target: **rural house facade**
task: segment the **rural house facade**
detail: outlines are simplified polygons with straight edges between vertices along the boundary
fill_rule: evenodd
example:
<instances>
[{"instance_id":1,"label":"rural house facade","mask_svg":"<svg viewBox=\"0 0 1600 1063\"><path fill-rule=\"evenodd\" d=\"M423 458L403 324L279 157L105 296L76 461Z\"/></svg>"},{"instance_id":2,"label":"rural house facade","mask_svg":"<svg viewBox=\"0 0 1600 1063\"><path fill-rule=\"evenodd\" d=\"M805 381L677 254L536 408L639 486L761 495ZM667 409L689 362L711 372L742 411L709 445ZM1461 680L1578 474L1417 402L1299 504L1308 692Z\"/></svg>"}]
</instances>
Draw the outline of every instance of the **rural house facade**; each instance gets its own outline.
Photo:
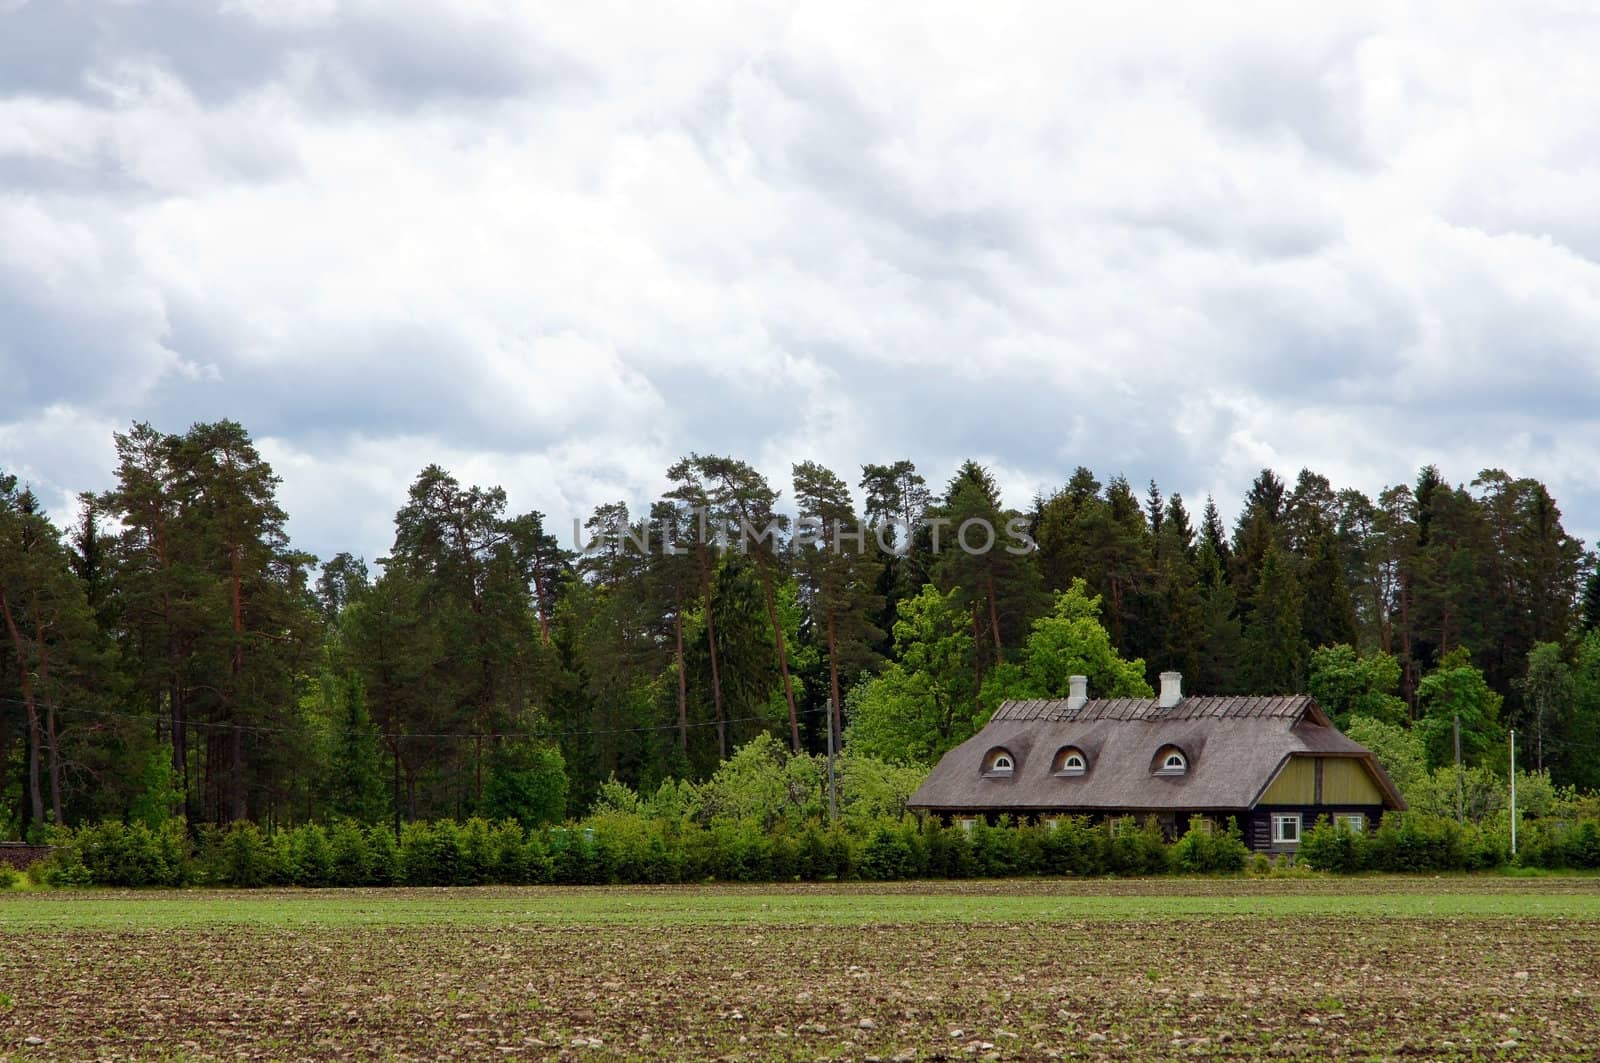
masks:
<instances>
[{"instance_id":1,"label":"rural house facade","mask_svg":"<svg viewBox=\"0 0 1600 1063\"><path fill-rule=\"evenodd\" d=\"M1370 751L1341 733L1309 696L1183 696L1178 672L1161 675L1161 695L1152 699L1089 699L1086 677L1072 676L1069 699L1005 701L977 735L947 753L907 804L911 809L957 820L1006 814L1029 820L1077 814L1099 820L1155 818L1169 837L1183 833L1194 814L1220 825L1234 817L1251 850L1290 853L1320 816L1347 823L1360 831L1376 824L1385 811L1405 809L1403 799Z\"/></svg>"}]
</instances>

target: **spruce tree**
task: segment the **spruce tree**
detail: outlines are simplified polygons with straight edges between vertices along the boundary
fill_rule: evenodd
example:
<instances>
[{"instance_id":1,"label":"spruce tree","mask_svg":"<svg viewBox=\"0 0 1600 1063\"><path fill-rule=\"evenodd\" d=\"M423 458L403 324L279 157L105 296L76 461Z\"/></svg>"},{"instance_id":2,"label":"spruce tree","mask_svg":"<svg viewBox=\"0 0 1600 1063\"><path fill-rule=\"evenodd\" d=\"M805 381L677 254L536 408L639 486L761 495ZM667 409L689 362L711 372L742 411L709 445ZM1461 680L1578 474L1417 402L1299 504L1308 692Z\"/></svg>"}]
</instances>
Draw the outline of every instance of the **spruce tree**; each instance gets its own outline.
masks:
<instances>
[{"instance_id":1,"label":"spruce tree","mask_svg":"<svg viewBox=\"0 0 1600 1063\"><path fill-rule=\"evenodd\" d=\"M1291 567L1275 543L1269 543L1264 554L1251 612L1245 628L1247 683L1252 694L1287 694L1303 691L1308 650L1301 632L1302 597Z\"/></svg>"},{"instance_id":2,"label":"spruce tree","mask_svg":"<svg viewBox=\"0 0 1600 1063\"><path fill-rule=\"evenodd\" d=\"M365 687L359 673L352 672L344 679L339 692L341 708L329 763L327 787L329 810L332 816L369 824L381 821L389 811L389 790L386 785L380 743L366 706Z\"/></svg>"}]
</instances>

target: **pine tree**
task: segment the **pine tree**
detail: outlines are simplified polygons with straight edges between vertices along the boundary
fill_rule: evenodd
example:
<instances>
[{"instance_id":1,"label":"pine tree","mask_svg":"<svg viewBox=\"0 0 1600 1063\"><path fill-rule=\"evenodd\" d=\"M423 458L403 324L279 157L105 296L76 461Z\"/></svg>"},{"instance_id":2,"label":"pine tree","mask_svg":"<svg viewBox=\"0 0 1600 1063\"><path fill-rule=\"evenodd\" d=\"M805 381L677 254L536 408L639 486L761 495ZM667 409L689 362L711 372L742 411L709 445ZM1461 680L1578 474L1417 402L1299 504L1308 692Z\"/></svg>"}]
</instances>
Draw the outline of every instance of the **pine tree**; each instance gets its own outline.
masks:
<instances>
[{"instance_id":1,"label":"pine tree","mask_svg":"<svg viewBox=\"0 0 1600 1063\"><path fill-rule=\"evenodd\" d=\"M837 475L815 462L802 462L793 466L793 477L800 518L814 524L815 543L796 546L796 566L816 630L822 632L828 661L830 699L835 733L843 733L843 675L857 675L880 663L875 647L884 635L871 621L883 602L875 584L877 553L875 544L863 541L846 484ZM853 531L858 538L847 538Z\"/></svg>"}]
</instances>

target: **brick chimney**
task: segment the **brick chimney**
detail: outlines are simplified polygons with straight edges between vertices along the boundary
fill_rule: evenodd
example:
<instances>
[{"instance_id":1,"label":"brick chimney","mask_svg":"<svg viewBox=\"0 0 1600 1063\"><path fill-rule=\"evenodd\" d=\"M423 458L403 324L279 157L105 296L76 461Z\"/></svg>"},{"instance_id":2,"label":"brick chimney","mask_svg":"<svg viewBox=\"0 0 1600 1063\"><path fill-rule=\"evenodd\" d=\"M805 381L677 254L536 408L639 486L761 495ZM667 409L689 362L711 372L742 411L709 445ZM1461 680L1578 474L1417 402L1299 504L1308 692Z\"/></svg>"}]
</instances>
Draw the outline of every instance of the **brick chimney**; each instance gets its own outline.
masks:
<instances>
[{"instance_id":1,"label":"brick chimney","mask_svg":"<svg viewBox=\"0 0 1600 1063\"><path fill-rule=\"evenodd\" d=\"M1174 671L1168 671L1160 674L1160 686L1159 707L1163 709L1169 709L1177 705L1182 699L1182 677L1180 672Z\"/></svg>"}]
</instances>

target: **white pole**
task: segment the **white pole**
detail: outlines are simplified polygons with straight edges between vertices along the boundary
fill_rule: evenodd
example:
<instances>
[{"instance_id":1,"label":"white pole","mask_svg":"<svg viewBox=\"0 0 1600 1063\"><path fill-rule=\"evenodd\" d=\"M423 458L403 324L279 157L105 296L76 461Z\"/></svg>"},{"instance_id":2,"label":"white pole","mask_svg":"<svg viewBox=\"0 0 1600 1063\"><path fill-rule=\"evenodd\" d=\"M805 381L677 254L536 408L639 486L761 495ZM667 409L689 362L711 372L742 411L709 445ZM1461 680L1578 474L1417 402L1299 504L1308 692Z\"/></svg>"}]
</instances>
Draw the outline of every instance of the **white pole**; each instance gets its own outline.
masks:
<instances>
[{"instance_id":1,"label":"white pole","mask_svg":"<svg viewBox=\"0 0 1600 1063\"><path fill-rule=\"evenodd\" d=\"M835 721L833 703L831 696L826 707L827 723L827 776L829 807L829 819L830 827L837 824L837 787L835 763L836 749Z\"/></svg>"},{"instance_id":2,"label":"white pole","mask_svg":"<svg viewBox=\"0 0 1600 1063\"><path fill-rule=\"evenodd\" d=\"M1513 728L1510 732L1510 837L1511 852L1514 857L1517 850L1517 826L1516 785L1515 774L1516 770L1515 751L1515 732Z\"/></svg>"}]
</instances>

